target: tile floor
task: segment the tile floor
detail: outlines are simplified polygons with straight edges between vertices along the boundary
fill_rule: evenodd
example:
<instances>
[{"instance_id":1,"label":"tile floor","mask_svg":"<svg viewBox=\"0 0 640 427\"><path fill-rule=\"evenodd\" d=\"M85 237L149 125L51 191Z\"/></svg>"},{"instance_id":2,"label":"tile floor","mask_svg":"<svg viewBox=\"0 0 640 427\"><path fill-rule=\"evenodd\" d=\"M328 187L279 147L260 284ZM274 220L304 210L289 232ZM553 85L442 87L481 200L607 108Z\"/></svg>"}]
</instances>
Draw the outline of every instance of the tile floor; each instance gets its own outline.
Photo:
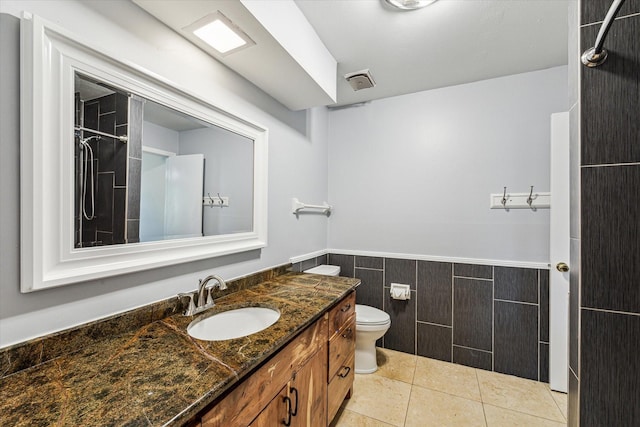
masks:
<instances>
[{"instance_id":1,"label":"tile floor","mask_svg":"<svg viewBox=\"0 0 640 427\"><path fill-rule=\"evenodd\" d=\"M497 427L508 426L555 427L566 426L566 414L567 398L566 394L550 391L548 384L538 382L384 349L378 349L378 372L367 375L355 375L354 396L344 403L330 427L383 427L474 426Z\"/></svg>"}]
</instances>

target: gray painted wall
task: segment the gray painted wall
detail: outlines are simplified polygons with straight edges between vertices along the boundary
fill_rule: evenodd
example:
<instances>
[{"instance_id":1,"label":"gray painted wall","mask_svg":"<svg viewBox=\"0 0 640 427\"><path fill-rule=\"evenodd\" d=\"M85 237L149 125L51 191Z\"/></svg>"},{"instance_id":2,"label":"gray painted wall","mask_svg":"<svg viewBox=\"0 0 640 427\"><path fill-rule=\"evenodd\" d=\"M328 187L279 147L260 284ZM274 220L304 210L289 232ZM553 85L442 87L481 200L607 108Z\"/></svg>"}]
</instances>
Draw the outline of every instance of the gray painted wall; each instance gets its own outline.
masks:
<instances>
[{"instance_id":1,"label":"gray painted wall","mask_svg":"<svg viewBox=\"0 0 640 427\"><path fill-rule=\"evenodd\" d=\"M327 200L327 122L325 109L316 109L305 112L291 112L251 84L196 48L128 1L91 2L69 1L59 2L1 1L0 6L0 49L2 56L0 111L0 157L1 161L0 246L0 347L163 299L195 288L200 277L213 271L228 279L289 262L290 257L326 248L326 217L317 216L296 218L290 211L291 197L298 197L303 200ZM179 85L216 102L224 100L231 110L269 128L269 174L268 247L262 250L184 264L27 294L19 293L20 214L19 209L19 21L17 17L21 10L27 10L61 26L109 52L117 52L126 59L152 70Z\"/></svg>"},{"instance_id":2,"label":"gray painted wall","mask_svg":"<svg viewBox=\"0 0 640 427\"><path fill-rule=\"evenodd\" d=\"M330 115L329 160L329 200L336 208L330 219L329 246L334 249L515 261L549 262L549 210L489 210L489 194L502 192L504 185L512 192L527 192L532 184L535 191L549 192L550 113L568 111L567 92L567 67L555 68L379 100L363 106L332 111Z\"/></svg>"}]
</instances>

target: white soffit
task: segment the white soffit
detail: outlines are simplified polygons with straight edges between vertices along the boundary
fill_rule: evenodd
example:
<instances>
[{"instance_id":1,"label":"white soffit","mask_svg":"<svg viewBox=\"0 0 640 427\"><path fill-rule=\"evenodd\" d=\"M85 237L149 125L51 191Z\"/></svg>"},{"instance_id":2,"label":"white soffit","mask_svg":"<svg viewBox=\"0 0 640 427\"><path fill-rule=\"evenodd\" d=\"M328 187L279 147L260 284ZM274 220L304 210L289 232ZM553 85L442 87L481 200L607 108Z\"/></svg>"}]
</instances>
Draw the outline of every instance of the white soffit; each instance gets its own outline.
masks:
<instances>
[{"instance_id":1,"label":"white soffit","mask_svg":"<svg viewBox=\"0 0 640 427\"><path fill-rule=\"evenodd\" d=\"M316 106L334 104L337 98L336 90L337 63L321 41L305 17L292 0L269 2L254 0L231 1L225 0L132 0L139 6L200 48L263 90L291 110L300 110ZM220 11L257 44L228 55L223 56L184 28L207 15Z\"/></svg>"}]
</instances>

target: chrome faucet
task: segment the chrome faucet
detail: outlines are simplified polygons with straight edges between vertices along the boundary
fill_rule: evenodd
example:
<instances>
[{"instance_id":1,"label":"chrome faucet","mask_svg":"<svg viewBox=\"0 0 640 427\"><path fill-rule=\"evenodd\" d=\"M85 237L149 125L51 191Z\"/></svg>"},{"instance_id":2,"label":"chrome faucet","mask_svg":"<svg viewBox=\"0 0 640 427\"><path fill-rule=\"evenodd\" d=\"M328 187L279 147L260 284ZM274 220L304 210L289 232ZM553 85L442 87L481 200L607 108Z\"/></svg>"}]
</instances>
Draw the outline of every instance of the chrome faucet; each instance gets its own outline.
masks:
<instances>
[{"instance_id":1,"label":"chrome faucet","mask_svg":"<svg viewBox=\"0 0 640 427\"><path fill-rule=\"evenodd\" d=\"M189 316L194 315L214 306L215 304L213 300L212 291L217 288L220 290L226 290L227 288L226 282L220 276L214 275L210 275L205 278L199 280L198 290L190 293L179 293L177 298L188 297L190 298L188 307L184 314L184 315ZM214 279L218 282L209 287L206 286L210 280ZM197 297L196 301L193 300Z\"/></svg>"}]
</instances>

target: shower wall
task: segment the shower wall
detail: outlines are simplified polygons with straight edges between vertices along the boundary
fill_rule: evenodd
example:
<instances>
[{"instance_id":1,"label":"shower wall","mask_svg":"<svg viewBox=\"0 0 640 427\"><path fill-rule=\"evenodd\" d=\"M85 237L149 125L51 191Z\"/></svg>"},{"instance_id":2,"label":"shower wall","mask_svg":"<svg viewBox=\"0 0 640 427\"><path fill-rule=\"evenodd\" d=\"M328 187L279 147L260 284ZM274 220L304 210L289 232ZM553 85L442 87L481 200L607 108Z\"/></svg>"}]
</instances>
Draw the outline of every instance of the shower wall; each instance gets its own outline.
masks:
<instances>
[{"instance_id":1,"label":"shower wall","mask_svg":"<svg viewBox=\"0 0 640 427\"><path fill-rule=\"evenodd\" d=\"M87 189L84 201L80 190L81 185L78 173L76 173L76 247L96 246L125 243L127 235L127 196L128 173L129 154L132 144L122 142L114 138L100 136L100 139L92 139L89 144L93 152L93 171L95 218L87 220L81 213L79 203L84 203L86 212L91 213L91 190ZM129 131L129 99L124 93L114 93L109 95L83 102L76 102L76 118L83 127L114 135L127 135ZM78 171L80 161L79 144L76 138L76 171ZM84 130L82 136L83 140L95 134ZM88 173L92 172L91 165L87 163L83 167ZM91 185L92 179L88 177L87 186ZM130 211L134 208L135 204L129 204Z\"/></svg>"}]
</instances>

